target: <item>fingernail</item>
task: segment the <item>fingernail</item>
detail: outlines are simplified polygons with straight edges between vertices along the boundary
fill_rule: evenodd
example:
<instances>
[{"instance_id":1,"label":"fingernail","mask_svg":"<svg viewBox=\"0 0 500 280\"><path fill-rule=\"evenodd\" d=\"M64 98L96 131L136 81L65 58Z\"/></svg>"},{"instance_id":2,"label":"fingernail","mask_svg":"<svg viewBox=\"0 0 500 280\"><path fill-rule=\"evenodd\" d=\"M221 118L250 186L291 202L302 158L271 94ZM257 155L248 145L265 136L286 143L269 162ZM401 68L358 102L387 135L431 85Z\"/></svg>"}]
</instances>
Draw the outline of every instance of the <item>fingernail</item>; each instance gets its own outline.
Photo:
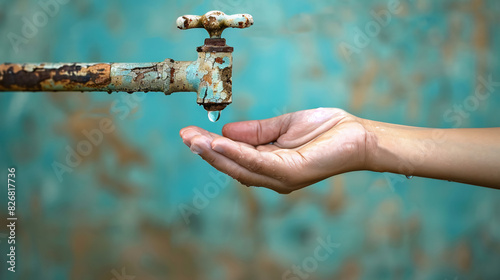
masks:
<instances>
[{"instance_id":1,"label":"fingernail","mask_svg":"<svg viewBox=\"0 0 500 280\"><path fill-rule=\"evenodd\" d=\"M193 153L199 155L202 151L202 149L196 145L192 145L190 148L190 149L192 152Z\"/></svg>"},{"instance_id":2,"label":"fingernail","mask_svg":"<svg viewBox=\"0 0 500 280\"><path fill-rule=\"evenodd\" d=\"M221 146L223 145L217 144L213 146L212 149L217 152L219 153L223 153L224 152L224 148Z\"/></svg>"},{"instance_id":3,"label":"fingernail","mask_svg":"<svg viewBox=\"0 0 500 280\"><path fill-rule=\"evenodd\" d=\"M192 140L190 148L193 153L198 154L200 154L204 151L202 150L207 150L211 149L211 141L209 138L202 136L203 137L194 138L196 139Z\"/></svg>"},{"instance_id":4,"label":"fingernail","mask_svg":"<svg viewBox=\"0 0 500 280\"><path fill-rule=\"evenodd\" d=\"M183 140L183 142L186 146L190 147L189 143L187 142L189 141Z\"/></svg>"}]
</instances>

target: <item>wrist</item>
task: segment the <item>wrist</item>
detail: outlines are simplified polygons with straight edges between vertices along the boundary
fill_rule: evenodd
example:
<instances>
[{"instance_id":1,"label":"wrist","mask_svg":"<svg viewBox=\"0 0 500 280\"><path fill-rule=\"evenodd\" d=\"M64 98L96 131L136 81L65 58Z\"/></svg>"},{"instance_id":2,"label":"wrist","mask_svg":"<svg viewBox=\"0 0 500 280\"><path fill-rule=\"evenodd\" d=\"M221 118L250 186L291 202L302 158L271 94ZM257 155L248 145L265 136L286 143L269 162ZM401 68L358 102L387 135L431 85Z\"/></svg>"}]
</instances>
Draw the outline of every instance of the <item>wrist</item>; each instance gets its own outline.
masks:
<instances>
[{"instance_id":1,"label":"wrist","mask_svg":"<svg viewBox=\"0 0 500 280\"><path fill-rule=\"evenodd\" d=\"M365 132L365 143L364 141L365 153L364 170L374 171L378 171L376 167L377 167L377 158L376 158L378 146L378 136L375 131L373 121L365 119L360 118L359 121L364 128Z\"/></svg>"},{"instance_id":2,"label":"wrist","mask_svg":"<svg viewBox=\"0 0 500 280\"><path fill-rule=\"evenodd\" d=\"M365 130L365 160L364 169L367 170L377 172L393 172L393 165L399 161L397 149L401 146L397 144L403 139L398 140L396 136L400 133L397 128L385 123L364 119L360 119L360 122L363 126Z\"/></svg>"},{"instance_id":3,"label":"wrist","mask_svg":"<svg viewBox=\"0 0 500 280\"><path fill-rule=\"evenodd\" d=\"M363 119L362 122L366 132L366 169L371 171L380 172L388 172L409 175L415 175L416 169L421 167L425 162L429 155L428 146L428 140L432 131L428 129L415 127L391 124Z\"/></svg>"}]
</instances>

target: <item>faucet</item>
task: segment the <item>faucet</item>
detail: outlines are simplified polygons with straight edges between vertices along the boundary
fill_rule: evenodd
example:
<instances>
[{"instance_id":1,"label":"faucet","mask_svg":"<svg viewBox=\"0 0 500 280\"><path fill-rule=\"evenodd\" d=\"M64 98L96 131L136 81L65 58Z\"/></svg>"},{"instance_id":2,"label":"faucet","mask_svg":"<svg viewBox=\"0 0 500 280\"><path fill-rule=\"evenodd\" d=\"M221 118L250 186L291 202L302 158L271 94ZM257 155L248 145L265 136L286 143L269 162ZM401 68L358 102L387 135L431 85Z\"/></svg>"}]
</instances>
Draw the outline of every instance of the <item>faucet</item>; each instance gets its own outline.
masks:
<instances>
[{"instance_id":1,"label":"faucet","mask_svg":"<svg viewBox=\"0 0 500 280\"><path fill-rule=\"evenodd\" d=\"M0 65L0 91L105 91L109 93L116 92L164 92L167 96L174 92L197 92L197 103L209 112L210 121L217 121L210 117L211 112L217 112L217 120L221 111L232 102L232 57L233 47L226 45L226 40L220 36L225 28L246 28L253 25L253 17L248 14L241 14L227 15L219 11L211 11L202 16L188 15L179 17L176 22L178 28L182 30L194 28L204 28L208 31L210 38L205 39L204 44L197 48L198 58L194 61L176 61L168 59L158 63L47 63L35 64L31 63L19 64L6 63Z\"/></svg>"}]
</instances>

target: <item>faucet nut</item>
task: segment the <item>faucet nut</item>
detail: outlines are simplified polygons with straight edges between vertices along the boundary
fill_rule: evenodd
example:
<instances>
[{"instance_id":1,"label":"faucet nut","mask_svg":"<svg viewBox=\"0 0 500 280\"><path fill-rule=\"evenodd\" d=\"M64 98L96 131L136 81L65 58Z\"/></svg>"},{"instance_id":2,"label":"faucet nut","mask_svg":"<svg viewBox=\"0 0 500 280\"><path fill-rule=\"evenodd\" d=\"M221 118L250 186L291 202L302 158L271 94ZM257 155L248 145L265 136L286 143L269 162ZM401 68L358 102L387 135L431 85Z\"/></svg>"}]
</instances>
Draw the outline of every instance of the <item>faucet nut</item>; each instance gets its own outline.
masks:
<instances>
[{"instance_id":1,"label":"faucet nut","mask_svg":"<svg viewBox=\"0 0 500 280\"><path fill-rule=\"evenodd\" d=\"M223 38L206 38L203 46L197 47L197 52L227 52L232 53L234 49L226 44L226 40Z\"/></svg>"}]
</instances>

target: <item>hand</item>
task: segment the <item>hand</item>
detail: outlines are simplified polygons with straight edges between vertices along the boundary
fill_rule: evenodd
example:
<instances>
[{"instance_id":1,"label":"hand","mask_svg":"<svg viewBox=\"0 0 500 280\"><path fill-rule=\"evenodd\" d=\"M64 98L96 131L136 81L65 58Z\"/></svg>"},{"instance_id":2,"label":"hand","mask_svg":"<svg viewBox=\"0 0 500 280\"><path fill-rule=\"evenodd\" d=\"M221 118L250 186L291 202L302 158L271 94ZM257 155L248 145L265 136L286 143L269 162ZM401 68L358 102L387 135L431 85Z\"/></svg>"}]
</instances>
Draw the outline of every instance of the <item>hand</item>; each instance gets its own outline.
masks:
<instances>
[{"instance_id":1,"label":"hand","mask_svg":"<svg viewBox=\"0 0 500 280\"><path fill-rule=\"evenodd\" d=\"M211 165L247 186L260 186L269 188L279 193L289 193L334 175L346 172L363 169L365 164L365 129L358 118L339 109L320 108L282 115L271 119L239 122L226 124L223 128L222 133L224 137L193 126L187 127L180 131L180 135L185 143L194 153L198 154Z\"/></svg>"}]
</instances>

